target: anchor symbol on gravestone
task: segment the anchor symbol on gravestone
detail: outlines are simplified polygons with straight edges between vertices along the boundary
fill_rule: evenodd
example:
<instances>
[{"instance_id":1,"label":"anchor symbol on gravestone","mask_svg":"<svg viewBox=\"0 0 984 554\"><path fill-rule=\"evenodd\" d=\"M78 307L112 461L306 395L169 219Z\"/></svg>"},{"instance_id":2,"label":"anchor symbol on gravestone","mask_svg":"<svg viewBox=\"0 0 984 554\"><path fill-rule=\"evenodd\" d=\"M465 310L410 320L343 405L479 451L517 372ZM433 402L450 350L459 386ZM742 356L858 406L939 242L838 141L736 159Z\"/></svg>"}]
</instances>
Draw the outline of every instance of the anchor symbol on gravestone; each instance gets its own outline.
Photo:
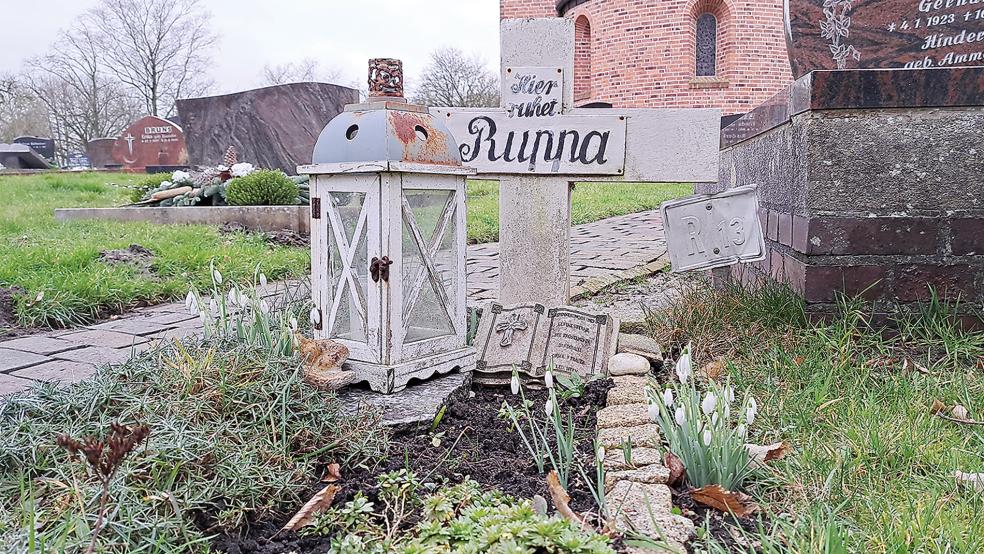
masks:
<instances>
[{"instance_id":1,"label":"anchor symbol on gravestone","mask_svg":"<svg viewBox=\"0 0 984 554\"><path fill-rule=\"evenodd\" d=\"M521 317L519 313L514 313L508 317L507 321L497 324L495 329L497 333L502 333L502 338L500 342L500 346L507 347L511 345L513 341L514 335L517 331L523 331L527 330L528 326L526 322L521 320Z\"/></svg>"}]
</instances>

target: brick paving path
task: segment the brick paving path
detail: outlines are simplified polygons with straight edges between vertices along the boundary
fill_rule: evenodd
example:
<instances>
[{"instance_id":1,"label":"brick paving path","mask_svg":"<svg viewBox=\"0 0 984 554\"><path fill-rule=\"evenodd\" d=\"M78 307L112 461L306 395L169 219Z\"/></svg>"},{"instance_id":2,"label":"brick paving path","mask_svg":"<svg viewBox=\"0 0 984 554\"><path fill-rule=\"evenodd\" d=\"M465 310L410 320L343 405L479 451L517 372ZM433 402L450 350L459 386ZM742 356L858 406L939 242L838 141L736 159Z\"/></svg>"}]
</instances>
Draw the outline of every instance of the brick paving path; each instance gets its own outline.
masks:
<instances>
[{"instance_id":1,"label":"brick paving path","mask_svg":"<svg viewBox=\"0 0 984 554\"><path fill-rule=\"evenodd\" d=\"M180 338L199 332L201 325L196 315L189 314L182 303L171 303L136 310L118 319L85 327L27 336L0 343L0 395L25 390L35 381L76 382L92 374L97 366L125 362L131 355L151 348L156 341ZM653 272L664 262L666 247L659 211L648 211L603 220L572 228L572 296L586 295L619 281ZM469 304L480 304L497 298L498 264L498 243L469 246L467 254ZM268 295L278 294L278 290L272 285Z\"/></svg>"}]
</instances>

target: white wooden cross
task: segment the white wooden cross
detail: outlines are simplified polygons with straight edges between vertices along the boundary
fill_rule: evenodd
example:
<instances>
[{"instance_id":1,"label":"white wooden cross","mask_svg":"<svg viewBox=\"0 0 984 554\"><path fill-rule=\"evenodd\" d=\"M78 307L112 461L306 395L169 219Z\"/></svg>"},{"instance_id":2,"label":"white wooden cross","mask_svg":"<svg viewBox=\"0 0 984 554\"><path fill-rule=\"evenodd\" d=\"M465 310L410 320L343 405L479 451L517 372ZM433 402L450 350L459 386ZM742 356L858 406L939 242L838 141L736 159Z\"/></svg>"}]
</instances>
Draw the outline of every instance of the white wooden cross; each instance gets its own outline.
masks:
<instances>
[{"instance_id":1,"label":"white wooden cross","mask_svg":"<svg viewBox=\"0 0 984 554\"><path fill-rule=\"evenodd\" d=\"M565 305L570 299L570 256L571 190L574 182L601 181L707 183L718 180L720 110L712 109L574 109L574 24L567 18L502 20L501 27L503 109L432 108L432 112L444 116L463 156L464 163L477 169L481 178L500 180L500 302L505 304L533 302L549 305Z\"/></svg>"}]
</instances>

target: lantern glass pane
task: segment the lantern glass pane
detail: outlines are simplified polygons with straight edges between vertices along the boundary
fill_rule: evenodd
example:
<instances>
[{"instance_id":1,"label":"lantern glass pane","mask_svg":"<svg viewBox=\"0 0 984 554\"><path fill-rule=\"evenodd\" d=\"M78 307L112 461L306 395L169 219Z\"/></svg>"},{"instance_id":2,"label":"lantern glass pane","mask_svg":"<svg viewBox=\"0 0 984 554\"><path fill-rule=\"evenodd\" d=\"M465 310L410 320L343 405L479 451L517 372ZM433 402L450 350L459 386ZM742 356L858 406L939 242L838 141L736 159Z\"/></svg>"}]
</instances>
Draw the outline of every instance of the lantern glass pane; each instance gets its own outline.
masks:
<instances>
[{"instance_id":1,"label":"lantern glass pane","mask_svg":"<svg viewBox=\"0 0 984 554\"><path fill-rule=\"evenodd\" d=\"M368 279L367 234L364 193L328 193L329 255L329 290L332 295L332 303L328 322L329 336L363 343L367 342L367 310L365 286Z\"/></svg>"},{"instance_id":2,"label":"lantern glass pane","mask_svg":"<svg viewBox=\"0 0 984 554\"><path fill-rule=\"evenodd\" d=\"M454 301L456 293L455 278L457 263L455 212L455 192L447 190L404 190L403 241L404 257L401 277L403 289L403 317L406 327L405 344L455 333L452 319L455 308Z\"/></svg>"}]
</instances>

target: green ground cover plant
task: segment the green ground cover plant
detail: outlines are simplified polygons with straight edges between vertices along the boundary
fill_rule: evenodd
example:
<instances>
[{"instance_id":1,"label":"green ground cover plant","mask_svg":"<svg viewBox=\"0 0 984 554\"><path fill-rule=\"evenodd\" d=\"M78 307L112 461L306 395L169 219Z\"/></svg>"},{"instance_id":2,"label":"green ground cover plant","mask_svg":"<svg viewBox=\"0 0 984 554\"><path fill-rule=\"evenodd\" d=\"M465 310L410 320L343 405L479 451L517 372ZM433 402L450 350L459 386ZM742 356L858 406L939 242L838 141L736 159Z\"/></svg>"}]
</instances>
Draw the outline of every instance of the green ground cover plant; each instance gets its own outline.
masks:
<instances>
[{"instance_id":1,"label":"green ground cover plant","mask_svg":"<svg viewBox=\"0 0 984 554\"><path fill-rule=\"evenodd\" d=\"M128 203L130 190L108 183L133 184L146 176L101 173L53 174L0 177L0 287L17 287L15 314L19 326L68 326L82 323L144 303L156 303L183 297L192 285L203 288L210 284L209 264L212 260L229 282L246 282L251 279L258 263L270 280L307 275L311 258L307 249L271 246L260 236L244 234L220 234L216 228L204 226L173 226L105 221L80 221L61 223L54 220L53 209L63 207L110 207ZM153 256L149 273L132 264L109 264L99 261L100 251L126 248L136 243L150 250Z\"/></svg>"},{"instance_id":2,"label":"green ground cover plant","mask_svg":"<svg viewBox=\"0 0 984 554\"><path fill-rule=\"evenodd\" d=\"M763 543L764 551L859 552L979 552L984 550L984 494L956 485L955 470L975 473L984 470L984 428L945 420L930 413L934 400L967 407L971 418L984 414L984 334L961 330L953 306L933 298L918 310L897 316L890 329L873 325L869 305L843 299L836 315L824 322L808 323L801 301L784 286L768 286L756 293L736 287L718 291L698 283L672 306L649 315L650 332L661 342L681 347L692 341L695 375L710 361L720 360L736 390L748 390L758 401L758 419L747 440L761 445L786 440L793 449L783 460L771 462L767 473L747 479L744 486L773 518L753 540ZM696 549L722 552L705 528Z\"/></svg>"}]
</instances>

